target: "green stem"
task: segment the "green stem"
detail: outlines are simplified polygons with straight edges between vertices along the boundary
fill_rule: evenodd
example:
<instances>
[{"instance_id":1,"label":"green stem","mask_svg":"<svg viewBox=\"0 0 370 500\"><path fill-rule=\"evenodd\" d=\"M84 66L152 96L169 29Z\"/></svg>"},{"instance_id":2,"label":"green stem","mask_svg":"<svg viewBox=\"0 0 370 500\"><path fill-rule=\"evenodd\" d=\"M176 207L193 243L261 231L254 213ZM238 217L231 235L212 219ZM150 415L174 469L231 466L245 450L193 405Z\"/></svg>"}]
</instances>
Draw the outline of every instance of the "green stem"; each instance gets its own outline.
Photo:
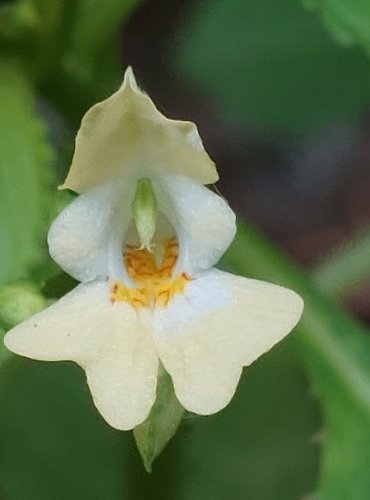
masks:
<instances>
[{"instance_id":1,"label":"green stem","mask_svg":"<svg viewBox=\"0 0 370 500\"><path fill-rule=\"evenodd\" d=\"M363 231L353 240L322 261L316 268L313 273L313 277L319 288L330 296L339 298L349 293L366 281L370 276L370 230Z\"/></svg>"}]
</instances>

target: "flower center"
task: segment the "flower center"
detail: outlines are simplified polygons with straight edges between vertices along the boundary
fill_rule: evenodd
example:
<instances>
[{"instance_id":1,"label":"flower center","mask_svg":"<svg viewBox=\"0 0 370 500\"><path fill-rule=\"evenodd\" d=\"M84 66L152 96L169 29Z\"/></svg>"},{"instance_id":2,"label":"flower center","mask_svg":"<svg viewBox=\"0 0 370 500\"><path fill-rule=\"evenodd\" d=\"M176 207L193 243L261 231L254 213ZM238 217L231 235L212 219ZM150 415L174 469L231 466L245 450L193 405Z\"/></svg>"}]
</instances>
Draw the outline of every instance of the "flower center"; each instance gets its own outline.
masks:
<instances>
[{"instance_id":1,"label":"flower center","mask_svg":"<svg viewBox=\"0 0 370 500\"><path fill-rule=\"evenodd\" d=\"M183 293L184 289L191 278L184 273L174 278L173 279L172 275L178 256L178 243L175 237L165 241L163 256L159 265L156 261L155 254L151 252L146 248L141 249L140 247L131 245L126 245L124 252L124 263L128 274L133 280L138 288L129 288L124 286L118 281L114 282L111 293L111 302L126 301L136 308L160 306L167 306L173 297L177 294Z\"/></svg>"}]
</instances>

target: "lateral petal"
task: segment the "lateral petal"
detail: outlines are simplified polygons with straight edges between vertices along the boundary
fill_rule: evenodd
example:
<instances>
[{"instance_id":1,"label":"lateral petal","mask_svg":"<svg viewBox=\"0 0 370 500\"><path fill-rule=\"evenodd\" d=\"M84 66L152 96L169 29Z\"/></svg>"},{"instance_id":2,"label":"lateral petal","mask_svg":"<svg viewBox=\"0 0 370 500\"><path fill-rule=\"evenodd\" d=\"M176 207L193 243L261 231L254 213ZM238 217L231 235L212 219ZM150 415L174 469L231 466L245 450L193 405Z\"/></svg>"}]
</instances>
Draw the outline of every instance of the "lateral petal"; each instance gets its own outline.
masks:
<instances>
[{"instance_id":1,"label":"lateral petal","mask_svg":"<svg viewBox=\"0 0 370 500\"><path fill-rule=\"evenodd\" d=\"M172 377L176 394L179 400L186 409L204 415L215 413L227 405L234 394L243 366L249 365L289 333L298 321L302 313L303 301L295 292L276 285L236 276L216 270L212 270L201 275L188 285L183 295L177 295L166 309L156 311L154 332L158 354L165 368Z\"/></svg>"},{"instance_id":2,"label":"lateral petal","mask_svg":"<svg viewBox=\"0 0 370 500\"><path fill-rule=\"evenodd\" d=\"M155 399L158 361L146 324L131 306L123 302L112 304L109 298L109 284L100 282L80 285L53 305L7 332L4 340L6 347L14 353L34 359L49 361L70 360L76 362L86 371L88 383L96 406L107 422L113 427L124 430L131 429L143 421L149 413Z\"/></svg>"}]
</instances>

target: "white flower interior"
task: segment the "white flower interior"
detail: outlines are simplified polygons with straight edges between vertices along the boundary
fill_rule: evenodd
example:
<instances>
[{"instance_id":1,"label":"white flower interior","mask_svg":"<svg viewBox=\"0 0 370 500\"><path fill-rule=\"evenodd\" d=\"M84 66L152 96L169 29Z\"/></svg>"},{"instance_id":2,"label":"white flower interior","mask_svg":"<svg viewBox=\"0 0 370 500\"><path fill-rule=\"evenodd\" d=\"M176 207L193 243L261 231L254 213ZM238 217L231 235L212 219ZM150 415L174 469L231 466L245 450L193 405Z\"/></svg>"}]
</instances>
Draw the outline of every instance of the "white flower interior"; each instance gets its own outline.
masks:
<instances>
[{"instance_id":1,"label":"white flower interior","mask_svg":"<svg viewBox=\"0 0 370 500\"><path fill-rule=\"evenodd\" d=\"M121 288L115 300L124 300L125 294L124 289L143 288L143 282L138 274L139 268L147 267L145 272L156 272L153 262L157 265L157 279L172 280L175 288L181 289L190 278L201 270L209 269L217 262L232 240L235 233L235 216L229 206L221 197L190 179L177 176L164 178L158 177L152 181L158 204L158 216L156 230L153 240L153 255L146 249L139 250L141 246L133 220L132 209L133 196L135 192L136 180L123 183L107 183L82 194L65 209L52 225L48 238L50 253L56 262L67 272L82 282L103 278L113 282ZM173 265L169 273L160 272L169 265ZM128 303L134 303L126 294ZM136 270L135 277L130 270ZM128 268L128 260L133 264Z\"/></svg>"}]
</instances>

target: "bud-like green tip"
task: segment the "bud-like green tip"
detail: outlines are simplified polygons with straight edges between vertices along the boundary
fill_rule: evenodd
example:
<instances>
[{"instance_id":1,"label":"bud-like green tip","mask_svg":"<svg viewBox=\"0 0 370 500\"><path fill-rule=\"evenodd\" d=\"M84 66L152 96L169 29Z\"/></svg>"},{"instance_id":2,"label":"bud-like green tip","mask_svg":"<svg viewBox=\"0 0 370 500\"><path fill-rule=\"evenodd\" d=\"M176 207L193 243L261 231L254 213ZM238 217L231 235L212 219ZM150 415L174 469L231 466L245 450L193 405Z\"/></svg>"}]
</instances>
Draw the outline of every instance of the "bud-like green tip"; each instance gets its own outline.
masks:
<instances>
[{"instance_id":1,"label":"bud-like green tip","mask_svg":"<svg viewBox=\"0 0 370 500\"><path fill-rule=\"evenodd\" d=\"M4 286L0 290L0 326L6 330L11 328L29 317L45 308L47 304L46 300L35 287L27 283L15 283Z\"/></svg>"},{"instance_id":2,"label":"bud-like green tip","mask_svg":"<svg viewBox=\"0 0 370 500\"><path fill-rule=\"evenodd\" d=\"M132 204L133 214L141 245L141 249L145 248L151 251L151 242L155 233L157 213L157 202L154 190L151 181L147 178L142 178L137 183L135 196Z\"/></svg>"}]
</instances>

